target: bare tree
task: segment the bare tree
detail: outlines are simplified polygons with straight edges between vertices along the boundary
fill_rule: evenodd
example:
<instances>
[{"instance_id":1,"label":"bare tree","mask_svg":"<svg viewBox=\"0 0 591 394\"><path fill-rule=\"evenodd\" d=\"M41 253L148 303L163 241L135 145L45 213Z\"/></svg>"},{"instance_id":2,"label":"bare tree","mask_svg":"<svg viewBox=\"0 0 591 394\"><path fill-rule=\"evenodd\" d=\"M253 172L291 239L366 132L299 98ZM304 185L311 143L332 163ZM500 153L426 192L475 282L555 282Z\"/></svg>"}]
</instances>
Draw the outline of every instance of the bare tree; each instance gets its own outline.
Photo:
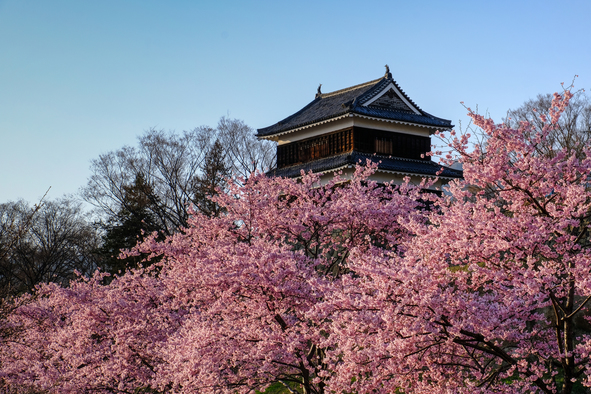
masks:
<instances>
[{"instance_id":1,"label":"bare tree","mask_svg":"<svg viewBox=\"0 0 591 394\"><path fill-rule=\"evenodd\" d=\"M212 129L202 127L179 135L151 129L139 138L138 148L126 146L116 151L107 153L92 161L91 168L93 173L86 187L82 189L82 196L86 201L99 208L109 217L115 216L123 209L132 210L126 197L126 191L129 186L133 185L138 176L142 177L147 185L145 198L150 201L151 212L157 222L157 226L165 235L170 235L178 228L186 225L188 215L188 206L192 201L192 181L199 173L199 169L210 143Z\"/></svg>"},{"instance_id":2,"label":"bare tree","mask_svg":"<svg viewBox=\"0 0 591 394\"><path fill-rule=\"evenodd\" d=\"M11 202L0 205L0 243L3 247L0 257L0 291L7 295L14 295L32 290L39 282L55 282L65 285L75 276L74 271L89 275L97 266L97 259L94 253L100 243L100 239L94 227L82 212L80 204L65 198L60 200L47 202L37 208L31 208L25 201Z\"/></svg>"},{"instance_id":3,"label":"bare tree","mask_svg":"<svg viewBox=\"0 0 591 394\"><path fill-rule=\"evenodd\" d=\"M269 141L256 139L254 130L240 120L222 117L218 124L217 130L220 141L226 152L227 164L232 174L248 178L253 171L266 171L275 167L276 153L275 143Z\"/></svg>"},{"instance_id":4,"label":"bare tree","mask_svg":"<svg viewBox=\"0 0 591 394\"><path fill-rule=\"evenodd\" d=\"M169 235L186 226L189 215L189 206L200 202L201 196L195 194L195 183L204 181L203 176L216 174L206 174L206 157L218 140L222 150L219 154L224 158L226 168L232 174L248 177L254 170L264 170L273 165L274 155L272 143L256 139L254 131L240 120L222 118L216 129L204 126L179 134L152 129L138 138L138 147L126 146L116 151L104 154L91 162L92 175L87 185L82 190L83 199L97 207L108 217L114 217L122 210L132 211L126 200L126 191L140 175L147 185L145 197L150 201L149 208L159 230L165 235Z\"/></svg>"},{"instance_id":5,"label":"bare tree","mask_svg":"<svg viewBox=\"0 0 591 394\"><path fill-rule=\"evenodd\" d=\"M558 149L566 148L571 152L576 153L579 158L585 146L589 146L591 139L591 99L582 91L578 91L574 95L565 111L560 119L558 127L549 134L545 144L538 146L538 153L547 156L553 156ZM552 94L540 94L534 99L528 100L520 107L516 109L508 111L507 116L504 120L506 124L516 129L521 122L528 122L531 126L531 138L542 131L543 123L540 118L540 114L548 116L552 103Z\"/></svg>"}]
</instances>

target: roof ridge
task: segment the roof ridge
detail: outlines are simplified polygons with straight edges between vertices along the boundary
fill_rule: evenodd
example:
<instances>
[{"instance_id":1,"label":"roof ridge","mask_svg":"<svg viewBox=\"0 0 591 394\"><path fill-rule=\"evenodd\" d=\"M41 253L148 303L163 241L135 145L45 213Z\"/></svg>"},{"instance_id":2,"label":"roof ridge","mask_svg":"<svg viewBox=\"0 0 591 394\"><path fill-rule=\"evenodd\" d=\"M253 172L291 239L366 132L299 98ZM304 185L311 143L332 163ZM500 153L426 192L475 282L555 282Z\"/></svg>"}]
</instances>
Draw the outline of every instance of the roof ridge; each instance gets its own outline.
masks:
<instances>
[{"instance_id":1,"label":"roof ridge","mask_svg":"<svg viewBox=\"0 0 591 394\"><path fill-rule=\"evenodd\" d=\"M390 122L398 122L433 128L451 128L451 121L431 115L422 110L406 93L388 72L386 76L342 89L331 92L323 93L317 92L314 99L298 111L271 126L257 129L257 136L263 138L274 136L338 119L347 114L363 116ZM388 107L384 108L378 106L364 105L370 100L380 94L391 83L392 88L397 91L396 95L411 111L403 111Z\"/></svg>"},{"instance_id":2,"label":"roof ridge","mask_svg":"<svg viewBox=\"0 0 591 394\"><path fill-rule=\"evenodd\" d=\"M335 91L321 94L320 98L330 97L344 93L354 90L362 88L367 86L374 85L384 78L382 77L375 80L370 81L360 84L349 87Z\"/></svg>"},{"instance_id":3,"label":"roof ridge","mask_svg":"<svg viewBox=\"0 0 591 394\"><path fill-rule=\"evenodd\" d=\"M400 94L402 99L407 99L411 106L417 109L420 113L424 114L424 112L408 95L393 78L386 78L387 83L386 86L391 82ZM383 90L377 89L369 90L359 97L360 103L362 104L377 96Z\"/></svg>"},{"instance_id":4,"label":"roof ridge","mask_svg":"<svg viewBox=\"0 0 591 394\"><path fill-rule=\"evenodd\" d=\"M392 80L395 86L404 97L420 112L424 114L424 112L408 95L400 86L395 80Z\"/></svg>"}]
</instances>

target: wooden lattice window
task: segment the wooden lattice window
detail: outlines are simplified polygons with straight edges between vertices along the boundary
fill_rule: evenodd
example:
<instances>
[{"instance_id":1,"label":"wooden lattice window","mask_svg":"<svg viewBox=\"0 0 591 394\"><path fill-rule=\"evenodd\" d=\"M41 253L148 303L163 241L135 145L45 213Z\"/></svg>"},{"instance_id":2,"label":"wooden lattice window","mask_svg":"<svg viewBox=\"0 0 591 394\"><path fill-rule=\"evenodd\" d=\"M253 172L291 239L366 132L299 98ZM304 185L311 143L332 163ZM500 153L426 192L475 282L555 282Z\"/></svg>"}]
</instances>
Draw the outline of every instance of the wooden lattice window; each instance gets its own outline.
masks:
<instances>
[{"instance_id":1,"label":"wooden lattice window","mask_svg":"<svg viewBox=\"0 0 591 394\"><path fill-rule=\"evenodd\" d=\"M430 150L430 139L429 137L400 133L383 131L356 127L354 130L354 145L356 151L366 153L373 153L403 158L430 160L427 158L420 157Z\"/></svg>"},{"instance_id":2,"label":"wooden lattice window","mask_svg":"<svg viewBox=\"0 0 591 394\"><path fill-rule=\"evenodd\" d=\"M393 153L393 142L391 138L376 137L374 141L374 147L375 153L382 154L392 155Z\"/></svg>"},{"instance_id":3,"label":"wooden lattice window","mask_svg":"<svg viewBox=\"0 0 591 394\"><path fill-rule=\"evenodd\" d=\"M278 168L300 163L303 163L318 159L333 156L353 150L353 133L352 129L346 129L321 136L277 146L277 164Z\"/></svg>"}]
</instances>

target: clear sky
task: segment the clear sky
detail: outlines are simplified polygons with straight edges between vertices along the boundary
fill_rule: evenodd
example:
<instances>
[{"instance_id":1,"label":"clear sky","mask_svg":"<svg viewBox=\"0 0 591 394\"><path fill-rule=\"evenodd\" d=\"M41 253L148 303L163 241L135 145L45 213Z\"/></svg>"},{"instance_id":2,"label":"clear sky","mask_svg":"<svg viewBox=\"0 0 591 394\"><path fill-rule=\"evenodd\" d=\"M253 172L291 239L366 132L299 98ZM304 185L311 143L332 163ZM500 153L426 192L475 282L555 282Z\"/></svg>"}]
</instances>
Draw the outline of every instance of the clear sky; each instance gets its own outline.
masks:
<instances>
[{"instance_id":1,"label":"clear sky","mask_svg":"<svg viewBox=\"0 0 591 394\"><path fill-rule=\"evenodd\" d=\"M90 160L103 153L136 143L136 137L149 128L182 131L201 125L215 126L221 115L241 119L254 128L266 127L295 112L313 99L319 82L327 92L382 77L387 63L396 81L423 110L464 125L468 122L461 100L500 121L506 111L541 93L558 91L562 82L569 83L577 73L576 88L591 89L591 1L478 1L346 1L302 1L60 0L0 0L0 203L21 198L35 203L51 185L50 200L75 193L88 181Z\"/></svg>"}]
</instances>

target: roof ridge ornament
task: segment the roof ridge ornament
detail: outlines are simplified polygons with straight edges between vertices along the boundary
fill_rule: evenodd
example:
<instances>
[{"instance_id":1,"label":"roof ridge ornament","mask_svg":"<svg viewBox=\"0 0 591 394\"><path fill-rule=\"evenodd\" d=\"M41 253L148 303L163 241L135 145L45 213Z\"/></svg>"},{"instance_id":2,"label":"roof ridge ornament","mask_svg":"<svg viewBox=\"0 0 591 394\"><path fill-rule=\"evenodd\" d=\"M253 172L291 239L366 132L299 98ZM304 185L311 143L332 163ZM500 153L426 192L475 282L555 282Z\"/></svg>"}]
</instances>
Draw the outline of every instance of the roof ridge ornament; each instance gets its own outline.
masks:
<instances>
[{"instance_id":1,"label":"roof ridge ornament","mask_svg":"<svg viewBox=\"0 0 591 394\"><path fill-rule=\"evenodd\" d=\"M388 79L392 79L392 73L391 75L389 67L387 64L385 65L386 71L384 77Z\"/></svg>"},{"instance_id":2,"label":"roof ridge ornament","mask_svg":"<svg viewBox=\"0 0 591 394\"><path fill-rule=\"evenodd\" d=\"M451 121L430 115L423 111L407 96L394 79L382 74L378 79L331 92L322 92L322 84L317 84L316 98L298 111L282 120L281 124L277 123L269 127L258 129L257 137L261 138L275 140L281 135L303 130L350 116L361 117L380 121L404 124L431 129L452 129ZM387 94L392 89L392 98ZM390 69L388 66L384 71L389 73ZM400 107L408 111L400 111Z\"/></svg>"}]
</instances>

